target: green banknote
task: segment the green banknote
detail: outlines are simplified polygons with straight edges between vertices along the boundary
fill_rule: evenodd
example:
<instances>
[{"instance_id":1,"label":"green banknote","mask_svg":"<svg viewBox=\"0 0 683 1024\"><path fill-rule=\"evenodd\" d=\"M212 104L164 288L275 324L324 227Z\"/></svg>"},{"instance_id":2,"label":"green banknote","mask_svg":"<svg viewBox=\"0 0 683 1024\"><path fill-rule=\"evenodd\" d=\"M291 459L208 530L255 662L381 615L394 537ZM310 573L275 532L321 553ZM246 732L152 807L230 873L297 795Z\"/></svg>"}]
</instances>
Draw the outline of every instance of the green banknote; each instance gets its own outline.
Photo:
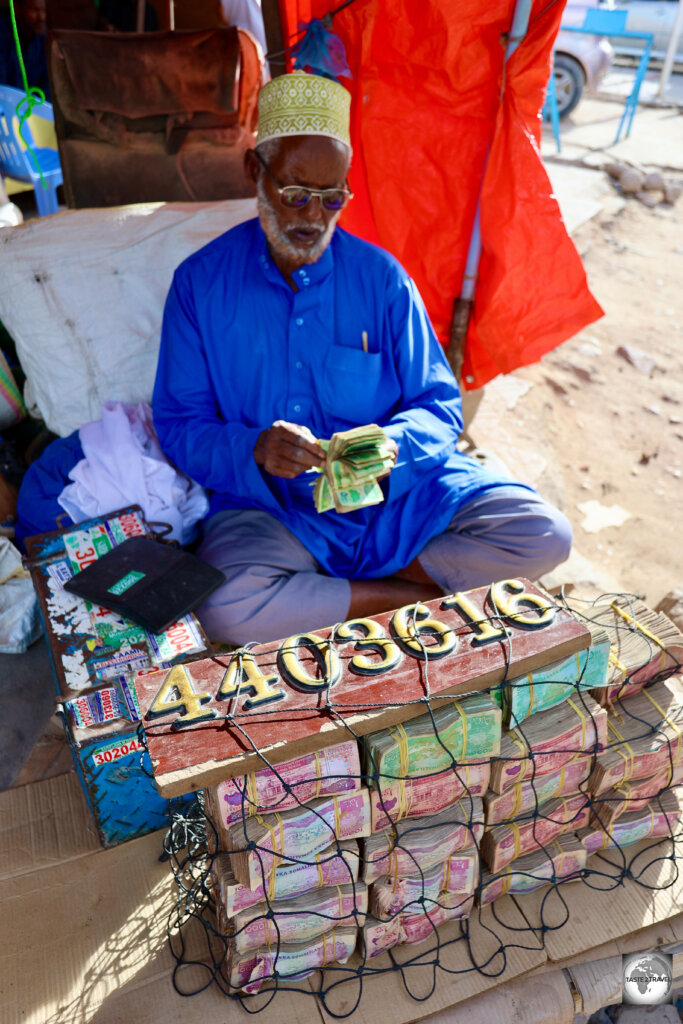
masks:
<instances>
[{"instance_id":1,"label":"green banknote","mask_svg":"<svg viewBox=\"0 0 683 1024\"><path fill-rule=\"evenodd\" d=\"M393 466L394 459L385 432L376 424L370 424L347 431L338 432L328 441L318 441L326 452L326 462L320 470L321 475L315 485L314 496L316 508L320 513L334 508L337 512L348 512L354 509L378 504L385 499L377 478L386 474Z\"/></svg>"}]
</instances>

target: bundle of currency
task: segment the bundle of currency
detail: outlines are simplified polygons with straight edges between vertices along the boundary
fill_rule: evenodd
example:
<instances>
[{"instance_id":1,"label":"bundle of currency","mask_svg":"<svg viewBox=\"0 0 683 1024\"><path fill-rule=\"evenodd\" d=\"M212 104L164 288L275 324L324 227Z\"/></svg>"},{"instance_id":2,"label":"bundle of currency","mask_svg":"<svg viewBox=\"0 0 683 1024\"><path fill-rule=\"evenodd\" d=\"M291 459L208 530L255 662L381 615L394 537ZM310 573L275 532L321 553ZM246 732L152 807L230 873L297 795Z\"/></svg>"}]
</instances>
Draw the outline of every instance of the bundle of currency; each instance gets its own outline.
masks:
<instances>
[{"instance_id":1,"label":"bundle of currency","mask_svg":"<svg viewBox=\"0 0 683 1024\"><path fill-rule=\"evenodd\" d=\"M499 753L501 732L501 711L491 700L487 693L480 692L459 700L440 705L434 710L409 721L369 735L365 740L365 754L366 772L373 784L379 776L386 776L386 780L379 780L383 786L397 779L430 775L451 767L453 762L485 762Z\"/></svg>"},{"instance_id":2,"label":"bundle of currency","mask_svg":"<svg viewBox=\"0 0 683 1024\"><path fill-rule=\"evenodd\" d=\"M206 813L219 831L247 817L274 811L286 811L323 796L352 791L360 787L360 767L357 743L350 740L297 758L275 766L275 770L265 767L240 778L230 779L204 789Z\"/></svg>"},{"instance_id":3,"label":"bundle of currency","mask_svg":"<svg viewBox=\"0 0 683 1024\"><path fill-rule=\"evenodd\" d=\"M665 614L652 611L639 599L621 595L605 605L598 603L590 613L591 621L605 630L610 640L610 669L607 687L592 693L596 700L608 707L617 699L623 699L640 691L646 683L655 679L660 681L683 667L683 635Z\"/></svg>"},{"instance_id":4,"label":"bundle of currency","mask_svg":"<svg viewBox=\"0 0 683 1024\"><path fill-rule=\"evenodd\" d=\"M502 709L505 727L514 727L535 713L558 705L569 697L576 696L578 691L605 687L608 677L610 645L608 634L600 627L593 627L590 647L525 675L516 677L491 690L491 696Z\"/></svg>"},{"instance_id":5,"label":"bundle of currency","mask_svg":"<svg viewBox=\"0 0 683 1024\"><path fill-rule=\"evenodd\" d=\"M665 766L653 776L631 782L624 781L600 796L593 798L591 824L597 826L601 825L609 830L615 821L625 813L631 813L641 810L646 804L666 790L681 786L683 782L683 760L677 764Z\"/></svg>"},{"instance_id":6,"label":"bundle of currency","mask_svg":"<svg viewBox=\"0 0 683 1024\"><path fill-rule=\"evenodd\" d=\"M275 969L280 980L300 980L318 969L333 963L345 963L354 951L358 934L358 928L340 927L307 942L286 944L276 943L243 953L236 949L234 942L228 942L228 974L231 990L252 994L259 992L263 985L273 978Z\"/></svg>"},{"instance_id":7,"label":"bundle of currency","mask_svg":"<svg viewBox=\"0 0 683 1024\"><path fill-rule=\"evenodd\" d=\"M231 855L233 871L239 882L253 889L263 884L270 885L270 876L287 860L309 861L336 840L350 839L370 835L370 809L368 789L362 788L349 794L335 795L315 801L308 805L287 812L252 816L245 821L233 824L226 830L226 842Z\"/></svg>"},{"instance_id":8,"label":"bundle of currency","mask_svg":"<svg viewBox=\"0 0 683 1024\"><path fill-rule=\"evenodd\" d=\"M624 701L617 702L608 717L608 741L605 749L599 754L587 786L593 796L597 796L625 781L647 778L683 761L683 677L675 676L663 682L657 683Z\"/></svg>"},{"instance_id":9,"label":"bundle of currency","mask_svg":"<svg viewBox=\"0 0 683 1024\"><path fill-rule=\"evenodd\" d=\"M489 788L497 793L502 793L511 786L532 776L536 779L543 775L554 772L580 754L603 747L607 741L607 712L585 693L580 693L554 708L536 714L515 729L503 733L500 750L500 758L492 761Z\"/></svg>"},{"instance_id":10,"label":"bundle of currency","mask_svg":"<svg viewBox=\"0 0 683 1024\"><path fill-rule=\"evenodd\" d=\"M539 848L547 848L554 839L563 834L585 827L588 823L590 815L590 803L582 793L572 797L549 801L534 812L510 822L497 825L485 832L481 842L481 854L491 873L496 873L510 863L523 855Z\"/></svg>"},{"instance_id":11,"label":"bundle of currency","mask_svg":"<svg viewBox=\"0 0 683 1024\"><path fill-rule=\"evenodd\" d=\"M466 792L471 796L483 796L487 789L491 763L487 760L479 763L461 764L456 768L418 778L401 779L393 782L379 778L380 787L370 790L372 833L380 831L403 819L434 815L451 806Z\"/></svg>"},{"instance_id":12,"label":"bundle of currency","mask_svg":"<svg viewBox=\"0 0 683 1024\"><path fill-rule=\"evenodd\" d=\"M310 858L310 863L286 862L269 875L266 888L261 882L254 890L238 882L233 872L229 854L218 854L214 859L211 867L212 879L216 903L222 907L229 918L268 899L272 902L299 895L325 886L349 884L357 881L360 863L358 845L355 840L347 840L331 846Z\"/></svg>"},{"instance_id":13,"label":"bundle of currency","mask_svg":"<svg viewBox=\"0 0 683 1024\"><path fill-rule=\"evenodd\" d=\"M516 895L536 891L551 882L577 880L581 877L580 873L585 867L588 854L586 847L572 833L559 836L547 846L514 860L501 871L494 874L483 871L479 895L479 902L482 906L492 902L506 893Z\"/></svg>"},{"instance_id":14,"label":"bundle of currency","mask_svg":"<svg viewBox=\"0 0 683 1024\"><path fill-rule=\"evenodd\" d=\"M680 796L677 791L668 790L639 811L624 814L607 829L597 826L578 831L578 836L590 855L598 851L610 848L620 848L632 845L650 837L661 837L670 836L678 832L678 824L681 811Z\"/></svg>"},{"instance_id":15,"label":"bundle of currency","mask_svg":"<svg viewBox=\"0 0 683 1024\"><path fill-rule=\"evenodd\" d=\"M448 921L465 919L470 915L474 902L474 895L458 897L458 904L452 907L434 906L414 914L404 913L398 915L389 921L367 922L361 932L361 948L365 957L369 959L400 943L413 944L436 938L436 929Z\"/></svg>"},{"instance_id":16,"label":"bundle of currency","mask_svg":"<svg viewBox=\"0 0 683 1024\"><path fill-rule=\"evenodd\" d=\"M593 766L593 754L580 754L557 770L517 783L500 795L489 790L484 797L485 818L487 827L512 819L529 811L549 800L576 793L587 789L586 784Z\"/></svg>"},{"instance_id":17,"label":"bundle of currency","mask_svg":"<svg viewBox=\"0 0 683 1024\"><path fill-rule=\"evenodd\" d=\"M474 848L448 857L445 862L426 871L398 878L383 875L370 887L369 912L381 922L401 913L418 913L425 906L439 905L451 909L475 892L479 874L479 853Z\"/></svg>"},{"instance_id":18,"label":"bundle of currency","mask_svg":"<svg viewBox=\"0 0 683 1024\"><path fill-rule=\"evenodd\" d=\"M271 905L261 904L243 911L229 919L219 906L218 919L219 931L233 942L237 951L242 952L278 942L293 943L309 942L336 927L363 926L368 902L367 886L362 883L327 887L285 901L277 901Z\"/></svg>"},{"instance_id":19,"label":"bundle of currency","mask_svg":"<svg viewBox=\"0 0 683 1024\"><path fill-rule=\"evenodd\" d=\"M483 806L481 799L465 797L451 808L431 817L401 822L390 829L372 835L361 844L363 880L368 883L383 875L395 877L414 874L418 870L426 871L436 865L441 864L455 852L476 846L481 838L484 829Z\"/></svg>"},{"instance_id":20,"label":"bundle of currency","mask_svg":"<svg viewBox=\"0 0 683 1024\"><path fill-rule=\"evenodd\" d=\"M325 463L321 470L321 475L315 484L314 499L317 511L324 512L334 508L339 514L359 508L379 504L385 499L377 479L393 467L394 460L387 436L381 428L374 423L346 431L335 433L329 441L318 442L326 451Z\"/></svg>"}]
</instances>

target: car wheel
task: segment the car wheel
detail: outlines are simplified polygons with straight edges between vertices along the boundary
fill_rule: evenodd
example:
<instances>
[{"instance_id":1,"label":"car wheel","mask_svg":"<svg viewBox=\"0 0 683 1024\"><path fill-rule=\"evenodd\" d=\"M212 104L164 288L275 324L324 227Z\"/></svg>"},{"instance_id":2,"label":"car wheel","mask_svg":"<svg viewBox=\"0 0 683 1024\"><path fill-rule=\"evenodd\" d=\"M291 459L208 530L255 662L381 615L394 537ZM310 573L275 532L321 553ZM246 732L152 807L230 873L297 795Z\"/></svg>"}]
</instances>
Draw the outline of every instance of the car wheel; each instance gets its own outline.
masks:
<instances>
[{"instance_id":1,"label":"car wheel","mask_svg":"<svg viewBox=\"0 0 683 1024\"><path fill-rule=\"evenodd\" d=\"M554 71L555 87L559 117L564 118L575 109L582 95L584 84L583 70L578 62L570 56L563 54L556 54L554 58Z\"/></svg>"}]
</instances>

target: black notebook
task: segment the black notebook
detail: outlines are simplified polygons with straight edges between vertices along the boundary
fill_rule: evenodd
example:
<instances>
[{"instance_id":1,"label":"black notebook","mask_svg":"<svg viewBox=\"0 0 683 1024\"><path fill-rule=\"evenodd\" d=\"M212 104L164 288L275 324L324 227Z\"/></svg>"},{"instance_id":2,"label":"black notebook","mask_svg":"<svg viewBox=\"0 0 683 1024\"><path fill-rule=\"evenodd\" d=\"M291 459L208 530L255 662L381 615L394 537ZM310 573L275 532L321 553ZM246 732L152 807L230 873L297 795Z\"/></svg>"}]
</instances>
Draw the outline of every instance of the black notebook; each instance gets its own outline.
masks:
<instances>
[{"instance_id":1,"label":"black notebook","mask_svg":"<svg viewBox=\"0 0 683 1024\"><path fill-rule=\"evenodd\" d=\"M189 553L143 537L133 537L123 542L77 574L65 584L65 589L93 602L117 612L153 633L160 633L194 608L226 579L223 573Z\"/></svg>"}]
</instances>

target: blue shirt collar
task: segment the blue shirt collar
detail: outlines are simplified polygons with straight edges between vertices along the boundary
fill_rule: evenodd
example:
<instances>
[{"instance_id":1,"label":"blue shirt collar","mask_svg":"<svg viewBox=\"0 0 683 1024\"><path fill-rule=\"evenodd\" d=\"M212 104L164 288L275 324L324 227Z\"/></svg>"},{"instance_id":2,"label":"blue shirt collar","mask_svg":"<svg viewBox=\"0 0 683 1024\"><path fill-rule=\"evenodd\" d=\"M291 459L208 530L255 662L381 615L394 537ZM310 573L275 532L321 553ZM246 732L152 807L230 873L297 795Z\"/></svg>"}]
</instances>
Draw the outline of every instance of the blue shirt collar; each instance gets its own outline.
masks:
<instances>
[{"instance_id":1,"label":"blue shirt collar","mask_svg":"<svg viewBox=\"0 0 683 1024\"><path fill-rule=\"evenodd\" d=\"M312 285L318 285L331 275L334 268L334 256L333 251L337 227L329 244L321 256L315 263L306 264L294 272L293 277L298 289ZM274 264L268 248L266 237L258 219L256 219L256 255L259 262L267 279L274 283L279 283L289 288L278 267Z\"/></svg>"}]
</instances>

